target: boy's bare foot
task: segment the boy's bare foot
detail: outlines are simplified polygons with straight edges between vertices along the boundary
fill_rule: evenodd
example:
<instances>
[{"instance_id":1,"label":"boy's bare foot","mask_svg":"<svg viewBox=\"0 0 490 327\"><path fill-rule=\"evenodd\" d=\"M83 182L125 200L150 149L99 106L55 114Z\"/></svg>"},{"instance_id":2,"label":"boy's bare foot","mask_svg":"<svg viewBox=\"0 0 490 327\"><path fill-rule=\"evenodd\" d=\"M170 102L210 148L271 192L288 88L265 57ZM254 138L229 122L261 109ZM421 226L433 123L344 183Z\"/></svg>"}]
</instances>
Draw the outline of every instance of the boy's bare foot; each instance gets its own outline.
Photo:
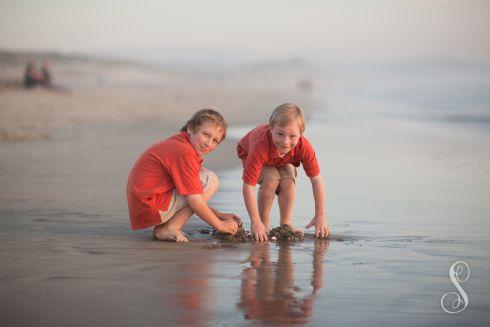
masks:
<instances>
[{"instance_id":1,"label":"boy's bare foot","mask_svg":"<svg viewBox=\"0 0 490 327\"><path fill-rule=\"evenodd\" d=\"M155 239L163 241L178 242L189 242L189 241L184 235L181 230L175 230L167 228L166 227L165 225L159 225L154 228L153 234Z\"/></svg>"}]
</instances>

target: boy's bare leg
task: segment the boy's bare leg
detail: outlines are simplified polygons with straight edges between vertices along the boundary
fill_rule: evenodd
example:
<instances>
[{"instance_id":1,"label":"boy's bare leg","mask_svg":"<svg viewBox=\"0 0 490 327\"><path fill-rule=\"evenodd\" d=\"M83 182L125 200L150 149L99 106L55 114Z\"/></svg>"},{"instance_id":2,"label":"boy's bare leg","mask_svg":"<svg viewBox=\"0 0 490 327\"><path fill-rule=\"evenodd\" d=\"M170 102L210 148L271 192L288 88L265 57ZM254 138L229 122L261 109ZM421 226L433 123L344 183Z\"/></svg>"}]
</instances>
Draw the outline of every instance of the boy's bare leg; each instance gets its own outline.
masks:
<instances>
[{"instance_id":1,"label":"boy's bare leg","mask_svg":"<svg viewBox=\"0 0 490 327\"><path fill-rule=\"evenodd\" d=\"M170 220L165 223L158 225L154 228L154 237L159 240L166 241L184 242L188 242L188 240L182 232L182 228L191 216L192 216L193 212L189 206L187 206L177 212Z\"/></svg>"},{"instance_id":2,"label":"boy's bare leg","mask_svg":"<svg viewBox=\"0 0 490 327\"><path fill-rule=\"evenodd\" d=\"M279 180L274 179L263 183L260 187L258 193L258 201L257 201L259 213L261 220L264 225L266 232L269 232L270 228L270 213L273 203L275 196L275 192L279 184Z\"/></svg>"},{"instance_id":3,"label":"boy's bare leg","mask_svg":"<svg viewBox=\"0 0 490 327\"><path fill-rule=\"evenodd\" d=\"M278 200L280 212L280 224L282 225L286 224L291 226L294 231L303 231L296 228L292 225L292 212L294 204L295 192L295 183L293 179L281 179L280 182L280 192L278 196Z\"/></svg>"},{"instance_id":4,"label":"boy's bare leg","mask_svg":"<svg viewBox=\"0 0 490 327\"><path fill-rule=\"evenodd\" d=\"M183 233L182 230L183 227L189 219L194 213L192 209L188 205L180 210L168 221L162 224L155 226L153 234L156 239L166 241L184 242L188 242L188 240ZM203 198L207 203L211 197L215 194L218 189L219 183L217 176L213 174L211 178L212 178L210 186L203 190Z\"/></svg>"}]
</instances>

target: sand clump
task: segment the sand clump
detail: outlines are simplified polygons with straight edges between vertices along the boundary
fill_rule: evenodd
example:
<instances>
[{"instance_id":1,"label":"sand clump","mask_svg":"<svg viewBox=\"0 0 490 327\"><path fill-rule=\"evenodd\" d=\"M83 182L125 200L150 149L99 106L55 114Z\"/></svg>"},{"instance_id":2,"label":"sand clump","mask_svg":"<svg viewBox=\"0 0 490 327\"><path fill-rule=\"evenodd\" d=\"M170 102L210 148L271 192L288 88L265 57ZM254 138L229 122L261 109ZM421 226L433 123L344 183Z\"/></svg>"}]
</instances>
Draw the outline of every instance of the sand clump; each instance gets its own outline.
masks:
<instances>
[{"instance_id":1,"label":"sand clump","mask_svg":"<svg viewBox=\"0 0 490 327\"><path fill-rule=\"evenodd\" d=\"M210 234L218 239L221 243L230 243L234 244L252 242L253 238L249 231L245 230L242 225L240 225L236 234L234 235L221 233L213 229L209 229L205 228L198 230L202 234ZM270 231L269 235L269 240L279 242L291 242L300 241L304 240L304 234L300 231L294 231L291 226L286 224L279 227L274 228Z\"/></svg>"},{"instance_id":2,"label":"sand clump","mask_svg":"<svg viewBox=\"0 0 490 327\"><path fill-rule=\"evenodd\" d=\"M270 240L274 241L285 242L301 241L305 238L304 237L303 233L300 231L294 231L292 227L289 225L285 224L281 226L274 228L270 231L269 236Z\"/></svg>"},{"instance_id":3,"label":"sand clump","mask_svg":"<svg viewBox=\"0 0 490 327\"><path fill-rule=\"evenodd\" d=\"M240 223L237 232L235 235L221 233L214 229L206 228L199 229L199 233L204 234L211 235L216 238L222 243L236 244L240 243L244 243L251 242L253 239L249 231L246 231Z\"/></svg>"},{"instance_id":4,"label":"sand clump","mask_svg":"<svg viewBox=\"0 0 490 327\"><path fill-rule=\"evenodd\" d=\"M213 234L215 236L222 242L227 243L245 243L250 242L252 241L252 237L250 233L244 229L242 225L239 225L237 232L235 235L219 233L218 231L214 231Z\"/></svg>"}]
</instances>

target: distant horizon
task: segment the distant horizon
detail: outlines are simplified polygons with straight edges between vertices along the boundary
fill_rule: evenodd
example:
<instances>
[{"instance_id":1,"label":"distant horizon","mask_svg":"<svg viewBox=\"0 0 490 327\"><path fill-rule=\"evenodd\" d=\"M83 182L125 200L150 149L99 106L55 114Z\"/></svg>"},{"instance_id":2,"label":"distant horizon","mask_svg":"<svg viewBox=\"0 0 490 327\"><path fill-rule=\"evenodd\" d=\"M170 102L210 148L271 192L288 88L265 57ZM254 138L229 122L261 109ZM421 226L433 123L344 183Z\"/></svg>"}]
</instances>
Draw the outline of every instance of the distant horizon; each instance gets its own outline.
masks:
<instances>
[{"instance_id":1,"label":"distant horizon","mask_svg":"<svg viewBox=\"0 0 490 327\"><path fill-rule=\"evenodd\" d=\"M296 63L335 64L350 66L379 65L424 64L428 63L439 64L478 65L490 67L490 57L488 61L451 56L437 56L394 58L373 58L358 60L335 58L326 58L324 59L313 56L296 55L284 56L254 57L249 56L240 58L236 56L231 60L226 58L226 54L220 57L211 52L207 53L203 49L199 54L193 55L188 53L188 47L182 48L166 48L162 47L146 48L118 49L98 51L76 51L49 49L23 49L0 47L0 53L6 53L28 55L56 55L68 57L86 57L91 59L110 60L119 60L137 63L154 64L158 65L168 63L197 64L207 64L228 67L234 67L242 65L258 64L267 63L276 64L298 62Z\"/></svg>"},{"instance_id":2,"label":"distant horizon","mask_svg":"<svg viewBox=\"0 0 490 327\"><path fill-rule=\"evenodd\" d=\"M231 2L225 0L205 1L201 0L181 1L150 0L142 4L133 0L121 1L112 0L102 1L90 0L83 2L68 0L46 0L41 2L32 0L6 0L0 2L0 47L17 51L26 50L52 51L62 53L110 53L116 51L152 51L163 48L175 53L176 59L187 56L193 58L205 57L207 63L214 59L223 62L266 60L270 58L281 58L300 57L327 60L352 62L393 61L423 58L456 58L460 60L490 62L490 2L483 0L430 0L392 1L384 0L362 1L358 0L291 2L272 0L266 2L255 0Z\"/></svg>"}]
</instances>

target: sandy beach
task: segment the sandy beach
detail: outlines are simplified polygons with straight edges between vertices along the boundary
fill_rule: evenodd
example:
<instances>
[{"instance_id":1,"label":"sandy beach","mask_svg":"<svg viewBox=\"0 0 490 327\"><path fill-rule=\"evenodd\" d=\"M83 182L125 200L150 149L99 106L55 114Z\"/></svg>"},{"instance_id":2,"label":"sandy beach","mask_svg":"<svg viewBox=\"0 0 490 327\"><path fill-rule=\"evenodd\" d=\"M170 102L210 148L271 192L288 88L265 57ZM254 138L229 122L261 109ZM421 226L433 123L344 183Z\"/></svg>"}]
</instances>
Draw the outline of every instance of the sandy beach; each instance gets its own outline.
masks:
<instances>
[{"instance_id":1,"label":"sandy beach","mask_svg":"<svg viewBox=\"0 0 490 327\"><path fill-rule=\"evenodd\" d=\"M385 115L382 104L348 93L352 84L333 90L322 86L335 84L330 75L311 92L298 87L298 82L315 74L306 66L293 64L239 70L212 75L164 70L140 64L48 55L56 82L66 90L60 92L41 88L28 91L16 85L29 54L2 54L0 74L0 267L0 325L5 326L126 326L145 325L233 326L268 325L349 326L358 325L447 326L485 326L490 320L490 251L489 233L490 135L487 122L455 121L405 115ZM148 146L175 133L196 109L212 106L222 112L230 124L229 138L203 163L218 173L221 188L210 203L221 211L238 213L250 228L241 196L240 163L234 154L236 141L248 127L266 121L272 108L289 100L303 107L309 119L306 134L317 151L327 190L327 208L333 237L326 241L313 240L310 229L303 242L292 244L243 244L224 247L211 236L198 233L205 224L195 216L185 230L192 242L185 244L152 241L151 230L131 231L125 199L126 178L135 160ZM471 301L467 309L459 315L446 314L439 303L444 292L456 291L447 274L450 265L464 259L471 267L471 279L462 284ZM294 213L297 226L303 226L312 218L314 205L308 180L301 171L297 186L297 202ZM360 102L376 111L356 112ZM276 206L271 217L277 225Z\"/></svg>"}]
</instances>

